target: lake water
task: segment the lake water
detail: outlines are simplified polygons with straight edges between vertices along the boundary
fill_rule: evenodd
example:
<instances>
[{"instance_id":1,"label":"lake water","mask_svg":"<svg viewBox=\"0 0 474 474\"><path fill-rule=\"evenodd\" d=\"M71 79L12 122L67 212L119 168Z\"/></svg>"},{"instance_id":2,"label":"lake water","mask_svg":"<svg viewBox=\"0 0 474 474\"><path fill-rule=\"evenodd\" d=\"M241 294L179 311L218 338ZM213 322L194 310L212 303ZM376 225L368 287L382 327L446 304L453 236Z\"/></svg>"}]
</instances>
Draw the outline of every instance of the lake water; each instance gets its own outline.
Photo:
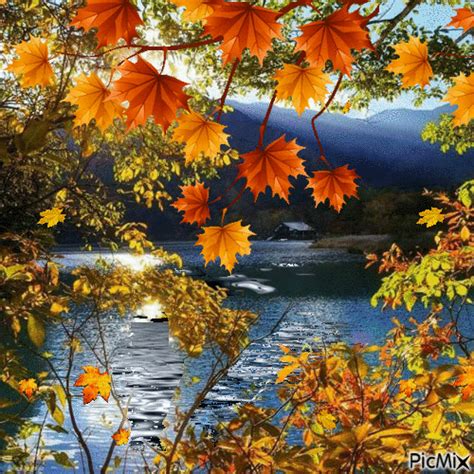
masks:
<instances>
[{"instance_id":1,"label":"lake water","mask_svg":"<svg viewBox=\"0 0 474 474\"><path fill-rule=\"evenodd\" d=\"M201 426L211 425L218 419L225 419L229 417L235 404L258 397L268 404L276 404L276 399L270 385L280 366L281 344L297 349L317 338L327 344L342 340L367 344L382 341L385 333L392 325L389 315L371 307L368 301L379 285L379 278L374 271L364 270L364 258L341 251L310 248L310 242L254 242L251 256L243 257L234 272L239 275L235 280L218 280L226 275L217 265L210 265L205 273L207 278L230 286L229 305L253 310L261 315L259 322L252 330L252 338L267 333L291 303L292 309L274 333L250 347L238 363L210 395L197 414L194 422ZM113 377L124 400L130 398L130 419L133 425L131 446L128 450L126 472L142 472L141 450L148 457L147 443L157 443L162 434L164 417L174 409L175 403L184 409L191 401L198 386L188 387L182 384L182 393L179 399L173 400L173 393L184 370L203 378L210 363L210 356L204 355L198 359L185 359L169 346L167 323L137 322L130 317L121 319L111 314L106 322L113 359ZM99 466L104 458L110 441L111 426L116 427L119 421L113 401L106 403L101 399L83 407L79 389L75 389L78 394L74 401L81 427L90 426L86 436ZM199 272L204 268L198 248L189 243L165 243L164 248L181 254L186 269ZM72 448L77 445L69 425L69 435L46 432L46 444L67 452L79 462L78 472L82 472L81 455ZM61 262L66 271L81 263L92 262L98 257L97 253L67 252ZM57 364L64 355L59 334L53 333L47 341L47 349L54 352ZM86 354L78 356L74 381L82 365L94 363ZM29 412L35 421L41 421L43 414L38 407L32 406ZM123 457L127 448L118 446L115 453ZM46 472L63 472L49 463Z\"/></svg>"}]
</instances>

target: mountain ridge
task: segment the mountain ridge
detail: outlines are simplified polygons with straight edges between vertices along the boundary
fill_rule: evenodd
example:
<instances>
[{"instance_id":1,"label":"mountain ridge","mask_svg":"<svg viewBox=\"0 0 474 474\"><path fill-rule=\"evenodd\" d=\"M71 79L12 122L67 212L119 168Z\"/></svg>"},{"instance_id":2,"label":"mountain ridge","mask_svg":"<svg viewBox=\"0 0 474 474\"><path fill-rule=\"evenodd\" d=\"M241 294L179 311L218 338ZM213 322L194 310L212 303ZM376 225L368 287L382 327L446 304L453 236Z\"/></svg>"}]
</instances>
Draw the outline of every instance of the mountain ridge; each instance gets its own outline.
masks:
<instances>
[{"instance_id":1,"label":"mountain ridge","mask_svg":"<svg viewBox=\"0 0 474 474\"><path fill-rule=\"evenodd\" d=\"M325 154L336 167L347 163L354 167L367 185L375 187L386 187L419 188L427 186L455 186L474 175L474 156L472 152L459 156L453 151L442 153L438 145L423 142L420 136L421 131L426 123L437 119L441 114L451 111L452 107L448 105L429 110L395 109L381 112L366 119L348 117L347 115L325 113L316 122L317 129L324 147ZM299 117L294 110L278 107L274 107L268 123L265 139L266 145L285 133L287 140L296 138L297 143L306 148L300 154L306 161L307 166L310 171L320 168L318 161L319 151L311 129L311 118L315 112L307 110ZM227 127L226 132L231 134L230 144L241 153L245 153L255 148L258 142L259 128L268 105L261 102L245 104L234 101L229 101L235 110L224 116L222 121Z\"/></svg>"}]
</instances>

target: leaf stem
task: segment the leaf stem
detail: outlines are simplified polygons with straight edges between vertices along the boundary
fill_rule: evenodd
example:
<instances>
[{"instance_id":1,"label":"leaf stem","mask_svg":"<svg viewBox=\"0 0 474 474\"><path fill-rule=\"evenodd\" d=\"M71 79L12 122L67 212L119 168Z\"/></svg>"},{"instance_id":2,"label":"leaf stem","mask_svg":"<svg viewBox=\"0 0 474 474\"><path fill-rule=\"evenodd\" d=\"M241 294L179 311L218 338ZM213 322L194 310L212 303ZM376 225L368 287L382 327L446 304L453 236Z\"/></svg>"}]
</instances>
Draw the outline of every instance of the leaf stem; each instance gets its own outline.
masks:
<instances>
[{"instance_id":1,"label":"leaf stem","mask_svg":"<svg viewBox=\"0 0 474 474\"><path fill-rule=\"evenodd\" d=\"M225 88L220 100L219 109L218 115L216 121L220 122L223 111L223 108L233 79L237 68L239 63L239 59L235 59L226 84Z\"/></svg>"},{"instance_id":2,"label":"leaf stem","mask_svg":"<svg viewBox=\"0 0 474 474\"><path fill-rule=\"evenodd\" d=\"M343 73L340 73L339 77L333 90L330 96L321 110L312 118L311 123L314 135L319 147L320 153L320 158L326 166L332 169L334 167L330 163L325 156L322 144L317 131L316 127L315 122L327 109L330 105L334 99L341 84L342 83Z\"/></svg>"}]
</instances>

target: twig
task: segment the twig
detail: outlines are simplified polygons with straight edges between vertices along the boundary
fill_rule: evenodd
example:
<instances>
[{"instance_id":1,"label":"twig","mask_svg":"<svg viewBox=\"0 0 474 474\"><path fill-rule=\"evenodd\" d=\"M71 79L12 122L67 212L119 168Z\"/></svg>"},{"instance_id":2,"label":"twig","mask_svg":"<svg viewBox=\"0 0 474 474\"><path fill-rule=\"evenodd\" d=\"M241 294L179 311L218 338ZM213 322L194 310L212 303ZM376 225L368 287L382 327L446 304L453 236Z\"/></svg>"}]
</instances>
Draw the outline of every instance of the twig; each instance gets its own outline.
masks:
<instances>
[{"instance_id":1,"label":"twig","mask_svg":"<svg viewBox=\"0 0 474 474\"><path fill-rule=\"evenodd\" d=\"M327 101L321 110L312 118L311 122L314 135L319 147L320 153L320 158L330 169L332 166L327 159L324 154L323 146L321 142L315 125L315 121L325 112L332 102L335 97L338 90L341 84L343 76L343 73L340 73L337 81L332 93Z\"/></svg>"},{"instance_id":2,"label":"twig","mask_svg":"<svg viewBox=\"0 0 474 474\"><path fill-rule=\"evenodd\" d=\"M221 117L223 112L223 108L234 76L239 63L239 59L235 59L226 84L224 91L220 100L219 110L217 118L217 122L220 122Z\"/></svg>"}]
</instances>

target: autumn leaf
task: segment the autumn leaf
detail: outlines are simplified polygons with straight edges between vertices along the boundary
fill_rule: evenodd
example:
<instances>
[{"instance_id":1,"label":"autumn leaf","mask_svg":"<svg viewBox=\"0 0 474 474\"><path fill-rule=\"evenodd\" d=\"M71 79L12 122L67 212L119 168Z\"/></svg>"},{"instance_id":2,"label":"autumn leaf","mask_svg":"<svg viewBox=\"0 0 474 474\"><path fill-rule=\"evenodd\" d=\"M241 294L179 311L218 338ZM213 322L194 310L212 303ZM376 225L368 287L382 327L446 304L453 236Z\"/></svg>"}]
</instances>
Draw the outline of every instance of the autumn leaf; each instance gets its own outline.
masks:
<instances>
[{"instance_id":1,"label":"autumn leaf","mask_svg":"<svg viewBox=\"0 0 474 474\"><path fill-rule=\"evenodd\" d=\"M464 372L457 377L453 384L455 386L462 387L461 392L463 400L469 400L474 392L474 369L473 365L468 367L463 367Z\"/></svg>"},{"instance_id":2,"label":"autumn leaf","mask_svg":"<svg viewBox=\"0 0 474 474\"><path fill-rule=\"evenodd\" d=\"M111 376L106 372L100 372L99 368L92 366L84 366L83 369L85 373L79 375L79 376L75 383L75 387L83 387L83 400L84 404L89 404L92 400L96 400L99 394L107 402L110 395Z\"/></svg>"},{"instance_id":3,"label":"autumn leaf","mask_svg":"<svg viewBox=\"0 0 474 474\"><path fill-rule=\"evenodd\" d=\"M393 60L386 68L389 72L397 74L402 74L402 87L406 88L418 85L423 87L428 84L433 74L432 69L428 60L428 49L426 43L422 43L417 37L410 37L408 42L402 42L394 46L395 52L399 57Z\"/></svg>"},{"instance_id":4,"label":"autumn leaf","mask_svg":"<svg viewBox=\"0 0 474 474\"><path fill-rule=\"evenodd\" d=\"M209 195L209 190L203 184L198 182L195 185L181 186L183 196L175 201L172 205L174 207L179 211L185 213L181 222L191 224L195 223L200 226L206 222L210 217L210 213L208 205Z\"/></svg>"},{"instance_id":5,"label":"autumn leaf","mask_svg":"<svg viewBox=\"0 0 474 474\"><path fill-rule=\"evenodd\" d=\"M15 47L15 52L19 57L8 66L7 70L19 76L20 85L24 88L38 86L44 87L54 83L54 74L49 59L48 45L39 38L34 37L30 37L29 41L24 41Z\"/></svg>"},{"instance_id":6,"label":"autumn leaf","mask_svg":"<svg viewBox=\"0 0 474 474\"><path fill-rule=\"evenodd\" d=\"M302 67L292 64L285 64L282 69L277 71L274 78L278 83L276 90L278 99L291 99L292 105L300 116L308 105L310 99L317 101L323 101L327 93L326 86L331 83L329 75L322 72L321 67Z\"/></svg>"},{"instance_id":7,"label":"autumn leaf","mask_svg":"<svg viewBox=\"0 0 474 474\"><path fill-rule=\"evenodd\" d=\"M91 73L90 77L83 74L76 79L77 85L71 89L69 93L64 100L78 106L74 122L76 126L87 124L94 119L98 128L103 131L113 123L114 118L120 115L123 110L117 100L109 100L110 92L96 73Z\"/></svg>"},{"instance_id":8,"label":"autumn leaf","mask_svg":"<svg viewBox=\"0 0 474 474\"><path fill-rule=\"evenodd\" d=\"M179 7L184 7L185 9L182 16L184 20L190 22L203 21L207 17L213 13L216 8L222 4L222 0L170 0Z\"/></svg>"},{"instance_id":9,"label":"autumn leaf","mask_svg":"<svg viewBox=\"0 0 474 474\"><path fill-rule=\"evenodd\" d=\"M327 60L331 60L334 69L337 69L349 76L352 67L353 59L351 50L373 49L366 26L370 17L364 17L357 11L349 12L349 5L345 5L324 19L301 26L302 35L296 38L296 50L306 52L306 58L312 65L324 68Z\"/></svg>"},{"instance_id":10,"label":"autumn leaf","mask_svg":"<svg viewBox=\"0 0 474 474\"><path fill-rule=\"evenodd\" d=\"M308 179L308 184L307 188L311 188L314 192L312 193L316 206L328 199L331 206L339 213L345 203L345 197L357 197L357 190L358 186L355 182L359 177L354 170L350 170L346 164L342 166L331 170L318 171L314 172L313 177Z\"/></svg>"},{"instance_id":11,"label":"autumn leaf","mask_svg":"<svg viewBox=\"0 0 474 474\"><path fill-rule=\"evenodd\" d=\"M291 373L300 368L300 365L297 363L293 364L292 364L284 366L283 368L278 371L277 377L275 381L276 384L279 384L286 380L286 379Z\"/></svg>"},{"instance_id":12,"label":"autumn leaf","mask_svg":"<svg viewBox=\"0 0 474 474\"><path fill-rule=\"evenodd\" d=\"M173 139L186 145L184 149L187 163L198 158L202 153L206 156L213 157L220 152L221 146L228 145L228 134L224 133L225 126L208 119L193 111L184 114L178 120L178 124L173 133Z\"/></svg>"},{"instance_id":13,"label":"autumn leaf","mask_svg":"<svg viewBox=\"0 0 474 474\"><path fill-rule=\"evenodd\" d=\"M463 28L466 32L473 28L474 28L474 15L473 11L469 8L460 8L455 10L456 11L456 15L452 17L451 22L446 26L451 26L457 28Z\"/></svg>"},{"instance_id":14,"label":"autumn leaf","mask_svg":"<svg viewBox=\"0 0 474 474\"><path fill-rule=\"evenodd\" d=\"M248 186L256 200L260 193L265 193L267 186L271 189L273 196L278 195L288 203L289 192L291 185L288 177L295 177L299 175L306 175L302 159L298 157L298 152L304 148L296 144L296 139L287 142L284 135L271 143L264 149L257 148L256 150L242 155L243 162L239 166L239 178L246 178Z\"/></svg>"},{"instance_id":15,"label":"autumn leaf","mask_svg":"<svg viewBox=\"0 0 474 474\"><path fill-rule=\"evenodd\" d=\"M222 59L224 65L235 59L241 59L243 50L248 48L251 55L256 55L261 64L266 54L271 48L272 38L282 38L281 32L282 26L276 21L278 12L246 2L224 2L206 18L206 24L203 35L211 35L214 39L223 38L220 47L223 53Z\"/></svg>"},{"instance_id":16,"label":"autumn leaf","mask_svg":"<svg viewBox=\"0 0 474 474\"><path fill-rule=\"evenodd\" d=\"M40 212L41 219L38 222L38 224L47 224L47 227L51 227L55 226L59 223L64 221L66 216L63 213L63 209L56 207Z\"/></svg>"},{"instance_id":17,"label":"autumn leaf","mask_svg":"<svg viewBox=\"0 0 474 474\"><path fill-rule=\"evenodd\" d=\"M459 126L465 124L467 125L474 117L474 73L471 73L468 77L462 74L454 78L454 84L448 91L443 100L448 102L453 105L458 105L457 109L453 113L454 117L453 122L453 126Z\"/></svg>"},{"instance_id":18,"label":"autumn leaf","mask_svg":"<svg viewBox=\"0 0 474 474\"><path fill-rule=\"evenodd\" d=\"M19 381L19 392L26 396L29 400L32 398L33 394L37 391L38 387L35 379L34 378L30 378L28 379L24 379Z\"/></svg>"},{"instance_id":19,"label":"autumn leaf","mask_svg":"<svg viewBox=\"0 0 474 474\"><path fill-rule=\"evenodd\" d=\"M128 444L130 436L130 430L124 429L125 428L120 428L119 430L112 435L112 437L115 442L118 446Z\"/></svg>"},{"instance_id":20,"label":"autumn leaf","mask_svg":"<svg viewBox=\"0 0 474 474\"><path fill-rule=\"evenodd\" d=\"M198 235L198 240L195 245L203 247L201 253L205 260L206 265L210 262L219 258L222 265L231 273L237 261L237 255L248 255L252 251L250 250L251 244L248 237L256 234L251 232L249 226L242 226L240 221L236 221L223 226L211 226L202 228L203 232Z\"/></svg>"},{"instance_id":21,"label":"autumn leaf","mask_svg":"<svg viewBox=\"0 0 474 474\"><path fill-rule=\"evenodd\" d=\"M182 90L186 83L168 75L161 74L148 62L138 56L136 64L128 60L118 69L122 76L113 83L112 93L110 99L129 102L127 113L127 124L129 129L145 123L148 118L152 116L156 124L161 124L165 132L176 116L178 108L187 108L188 95Z\"/></svg>"},{"instance_id":22,"label":"autumn leaf","mask_svg":"<svg viewBox=\"0 0 474 474\"><path fill-rule=\"evenodd\" d=\"M87 0L86 5L78 10L77 14L72 20L70 24L78 28L82 28L86 31L97 28L98 47L100 47L111 44L115 45L121 37L129 44L132 38L137 36L136 28L143 24L135 6L128 0Z\"/></svg>"},{"instance_id":23,"label":"autumn leaf","mask_svg":"<svg viewBox=\"0 0 474 474\"><path fill-rule=\"evenodd\" d=\"M443 222L446 216L443 214L441 209L434 207L430 208L432 209L427 209L419 213L420 218L416 223L421 225L426 224L426 227L431 227L435 225L439 222Z\"/></svg>"}]
</instances>

